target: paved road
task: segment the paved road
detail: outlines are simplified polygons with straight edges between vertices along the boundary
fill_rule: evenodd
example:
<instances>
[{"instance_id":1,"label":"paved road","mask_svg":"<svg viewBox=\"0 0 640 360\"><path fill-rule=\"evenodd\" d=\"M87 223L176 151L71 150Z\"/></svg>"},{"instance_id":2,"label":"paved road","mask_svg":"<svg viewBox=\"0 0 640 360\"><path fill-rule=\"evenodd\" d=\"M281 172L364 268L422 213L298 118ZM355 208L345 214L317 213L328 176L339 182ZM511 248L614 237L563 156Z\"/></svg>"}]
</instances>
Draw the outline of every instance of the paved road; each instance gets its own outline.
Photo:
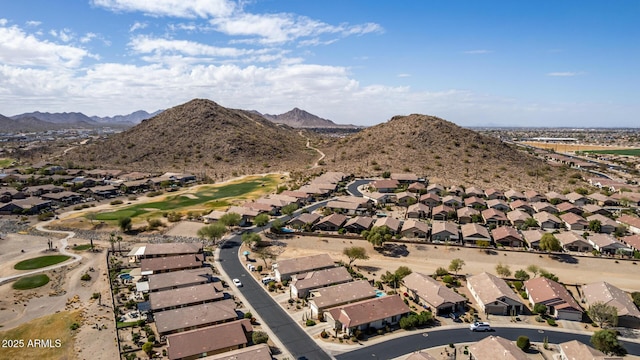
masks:
<instances>
[{"instance_id":1,"label":"paved road","mask_svg":"<svg viewBox=\"0 0 640 360\"><path fill-rule=\"evenodd\" d=\"M382 359L391 359L406 354L428 348L446 345L450 343L458 343L477 342L490 335L499 336L514 341L521 335L528 336L531 342L543 342L543 338L548 337L549 344L556 344L572 340L576 340L590 345L590 335L578 334L567 332L530 328L496 327L495 331L484 333L472 332L466 328L439 330L411 335L380 343L357 350L335 356L337 360ZM623 345L629 354L640 355L640 343L622 341Z\"/></svg>"},{"instance_id":2,"label":"paved road","mask_svg":"<svg viewBox=\"0 0 640 360\"><path fill-rule=\"evenodd\" d=\"M236 235L227 240L220 250L219 261L223 269L230 278L239 278L244 286L238 289L260 316L268 327L272 330L289 352L296 358L304 356L310 359L332 359L329 355L323 350L316 343L262 288L260 284L253 280L238 258L238 252L241 242L241 237Z\"/></svg>"},{"instance_id":3,"label":"paved road","mask_svg":"<svg viewBox=\"0 0 640 360\"><path fill-rule=\"evenodd\" d=\"M348 184L347 188L347 192L353 196L360 197L362 197L362 194L358 189L359 186L367 184L374 180L371 179L358 179Z\"/></svg>"}]
</instances>

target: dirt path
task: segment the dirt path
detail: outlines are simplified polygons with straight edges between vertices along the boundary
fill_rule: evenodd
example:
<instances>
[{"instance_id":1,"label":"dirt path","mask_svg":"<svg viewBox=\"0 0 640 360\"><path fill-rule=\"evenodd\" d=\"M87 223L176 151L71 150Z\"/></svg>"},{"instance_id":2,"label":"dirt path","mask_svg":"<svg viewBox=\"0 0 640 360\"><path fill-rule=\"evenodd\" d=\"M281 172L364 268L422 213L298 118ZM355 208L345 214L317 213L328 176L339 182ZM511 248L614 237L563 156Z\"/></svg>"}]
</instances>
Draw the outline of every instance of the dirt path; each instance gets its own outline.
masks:
<instances>
[{"instance_id":1,"label":"dirt path","mask_svg":"<svg viewBox=\"0 0 640 360\"><path fill-rule=\"evenodd\" d=\"M324 159L326 155L320 150L317 148L311 146L310 144L310 140L311 139L307 138L306 146L307 148L315 150L320 156L317 160L312 167L312 168L316 168L320 166L319 163ZM301 131L298 135L303 136L302 132Z\"/></svg>"}]
</instances>

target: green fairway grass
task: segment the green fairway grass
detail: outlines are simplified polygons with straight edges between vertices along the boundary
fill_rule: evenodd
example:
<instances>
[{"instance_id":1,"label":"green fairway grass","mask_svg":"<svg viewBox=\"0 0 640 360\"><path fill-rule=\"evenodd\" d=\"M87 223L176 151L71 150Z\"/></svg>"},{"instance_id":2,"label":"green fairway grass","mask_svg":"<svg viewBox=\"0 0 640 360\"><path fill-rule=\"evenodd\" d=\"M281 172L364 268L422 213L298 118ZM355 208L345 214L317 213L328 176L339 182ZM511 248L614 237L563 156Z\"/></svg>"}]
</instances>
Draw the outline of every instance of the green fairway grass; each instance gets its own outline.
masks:
<instances>
[{"instance_id":1,"label":"green fairway grass","mask_svg":"<svg viewBox=\"0 0 640 360\"><path fill-rule=\"evenodd\" d=\"M83 245L78 245L73 247L72 250L79 251L83 251L87 250L91 248L91 244L81 244Z\"/></svg>"},{"instance_id":2,"label":"green fairway grass","mask_svg":"<svg viewBox=\"0 0 640 360\"><path fill-rule=\"evenodd\" d=\"M44 274L37 274L39 275L30 276L21 278L12 285L13 289L20 290L25 290L37 288L46 285L50 280L48 276Z\"/></svg>"},{"instance_id":3,"label":"green fairway grass","mask_svg":"<svg viewBox=\"0 0 640 360\"><path fill-rule=\"evenodd\" d=\"M21 261L14 266L14 269L19 270L29 270L41 268L45 267L66 261L70 258L70 256L64 255L51 255L47 256L43 256L22 261Z\"/></svg>"},{"instance_id":4,"label":"green fairway grass","mask_svg":"<svg viewBox=\"0 0 640 360\"><path fill-rule=\"evenodd\" d=\"M153 216L165 211L181 211L196 207L208 210L229 206L230 204L228 200L232 199L239 200L248 199L250 194L259 190L263 193L274 191L278 183L278 176L266 176L257 178L250 178L245 181L236 182L221 186L201 186L195 193L171 195L162 200L128 206L118 210L100 213L96 215L96 219L102 221L117 220L124 217L134 218L143 215Z\"/></svg>"},{"instance_id":5,"label":"green fairway grass","mask_svg":"<svg viewBox=\"0 0 640 360\"><path fill-rule=\"evenodd\" d=\"M0 158L0 168L6 168L10 167L12 163L14 163L15 160L10 158Z\"/></svg>"},{"instance_id":6,"label":"green fairway grass","mask_svg":"<svg viewBox=\"0 0 640 360\"><path fill-rule=\"evenodd\" d=\"M584 151L585 153L606 154L620 155L629 156L640 156L640 149L635 148L637 149L632 149L600 150L592 150Z\"/></svg>"}]
</instances>

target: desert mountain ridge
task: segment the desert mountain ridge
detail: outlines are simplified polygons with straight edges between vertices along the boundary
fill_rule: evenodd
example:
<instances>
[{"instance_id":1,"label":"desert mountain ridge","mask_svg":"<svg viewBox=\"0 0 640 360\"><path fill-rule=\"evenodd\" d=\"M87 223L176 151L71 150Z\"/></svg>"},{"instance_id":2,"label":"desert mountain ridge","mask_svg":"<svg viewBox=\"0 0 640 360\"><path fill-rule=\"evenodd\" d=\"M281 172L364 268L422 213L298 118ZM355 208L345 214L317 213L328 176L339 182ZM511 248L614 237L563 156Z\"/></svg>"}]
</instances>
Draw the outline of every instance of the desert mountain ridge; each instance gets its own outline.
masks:
<instances>
[{"instance_id":1,"label":"desert mountain ridge","mask_svg":"<svg viewBox=\"0 0 640 360\"><path fill-rule=\"evenodd\" d=\"M294 128L359 128L354 125L337 124L330 120L322 118L296 107L295 108L285 113L277 115L266 114L262 114L254 110L252 112L256 113L273 122L290 126Z\"/></svg>"},{"instance_id":2,"label":"desert mountain ridge","mask_svg":"<svg viewBox=\"0 0 640 360\"><path fill-rule=\"evenodd\" d=\"M189 172L201 175L206 174L215 179L246 174L296 170L304 164L312 163L317 156L315 151L306 147L307 138L301 135L298 130L282 125L276 124L248 111L225 108L210 100L202 99L194 99L184 104L168 109L153 117L145 120L131 128L90 145L75 149L67 153L67 160L85 166L97 166L139 170L144 171L178 171Z\"/></svg>"}]
</instances>

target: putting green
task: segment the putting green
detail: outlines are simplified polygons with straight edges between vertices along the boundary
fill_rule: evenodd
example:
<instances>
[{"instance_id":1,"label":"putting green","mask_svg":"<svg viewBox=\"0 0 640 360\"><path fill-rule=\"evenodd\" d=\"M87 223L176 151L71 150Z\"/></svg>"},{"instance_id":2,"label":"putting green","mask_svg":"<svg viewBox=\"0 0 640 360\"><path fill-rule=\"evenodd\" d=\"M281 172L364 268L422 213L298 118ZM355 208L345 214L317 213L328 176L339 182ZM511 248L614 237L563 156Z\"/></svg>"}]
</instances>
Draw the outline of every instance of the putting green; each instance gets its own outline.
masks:
<instances>
[{"instance_id":1,"label":"putting green","mask_svg":"<svg viewBox=\"0 0 640 360\"><path fill-rule=\"evenodd\" d=\"M44 274L37 275L31 276L21 278L12 285L13 289L20 290L25 290L37 288L46 285L50 280L48 276Z\"/></svg>"},{"instance_id":2,"label":"putting green","mask_svg":"<svg viewBox=\"0 0 640 360\"><path fill-rule=\"evenodd\" d=\"M37 269L45 267L66 261L70 258L70 256L64 255L51 255L47 256L43 256L22 261L21 261L14 265L14 269L19 270L30 270Z\"/></svg>"}]
</instances>

